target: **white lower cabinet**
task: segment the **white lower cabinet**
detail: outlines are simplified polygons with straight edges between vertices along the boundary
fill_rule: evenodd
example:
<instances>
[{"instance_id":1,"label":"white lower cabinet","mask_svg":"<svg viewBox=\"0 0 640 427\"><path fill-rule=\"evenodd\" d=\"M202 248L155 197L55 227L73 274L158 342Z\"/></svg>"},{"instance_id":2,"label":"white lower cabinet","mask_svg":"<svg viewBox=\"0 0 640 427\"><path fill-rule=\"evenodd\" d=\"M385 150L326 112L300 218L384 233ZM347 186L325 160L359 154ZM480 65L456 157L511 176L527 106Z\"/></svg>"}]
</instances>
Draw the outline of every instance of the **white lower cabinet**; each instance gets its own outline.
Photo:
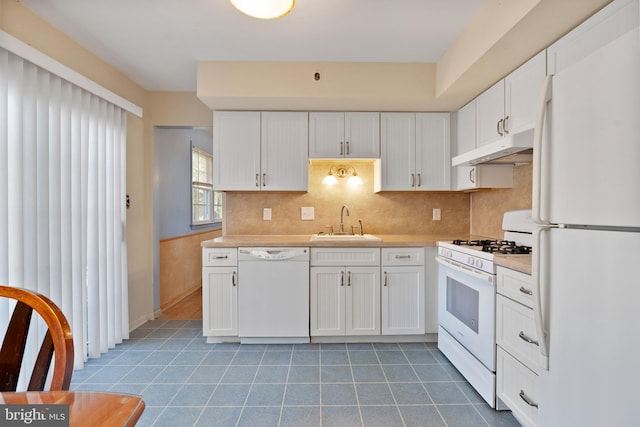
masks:
<instances>
[{"instance_id":1,"label":"white lower cabinet","mask_svg":"<svg viewBox=\"0 0 640 427\"><path fill-rule=\"evenodd\" d=\"M380 248L311 248L310 286L310 336L373 335L380 335Z\"/></svg>"},{"instance_id":2,"label":"white lower cabinet","mask_svg":"<svg viewBox=\"0 0 640 427\"><path fill-rule=\"evenodd\" d=\"M382 255L383 262L382 271L382 290L381 294L382 302L382 335L412 335L425 333L425 281L424 248L382 248Z\"/></svg>"},{"instance_id":3,"label":"white lower cabinet","mask_svg":"<svg viewBox=\"0 0 640 427\"><path fill-rule=\"evenodd\" d=\"M537 426L537 382L540 356L532 306L532 280L530 275L498 266L497 271L496 328L497 356L497 395L509 408L521 424L525 426Z\"/></svg>"},{"instance_id":4,"label":"white lower cabinet","mask_svg":"<svg viewBox=\"0 0 640 427\"><path fill-rule=\"evenodd\" d=\"M237 309L238 289L237 248L203 248L203 254L202 294L203 298L203 335L207 337L208 342L222 341L226 338L217 339L216 337L238 337L238 314Z\"/></svg>"},{"instance_id":5,"label":"white lower cabinet","mask_svg":"<svg viewBox=\"0 0 640 427\"><path fill-rule=\"evenodd\" d=\"M537 400L536 389L538 376L515 358L498 346L497 353L497 395L512 412L515 418L525 427L533 426L537 426Z\"/></svg>"}]
</instances>

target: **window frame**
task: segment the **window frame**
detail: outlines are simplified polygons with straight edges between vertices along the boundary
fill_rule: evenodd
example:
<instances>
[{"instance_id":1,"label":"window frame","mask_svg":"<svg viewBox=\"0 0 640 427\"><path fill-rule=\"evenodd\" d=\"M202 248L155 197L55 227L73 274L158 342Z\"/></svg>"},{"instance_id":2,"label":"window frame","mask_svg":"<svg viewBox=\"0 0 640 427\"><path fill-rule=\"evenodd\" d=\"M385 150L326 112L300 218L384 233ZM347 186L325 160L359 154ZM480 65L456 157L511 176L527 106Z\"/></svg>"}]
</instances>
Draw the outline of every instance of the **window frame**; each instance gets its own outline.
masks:
<instances>
[{"instance_id":1,"label":"window frame","mask_svg":"<svg viewBox=\"0 0 640 427\"><path fill-rule=\"evenodd\" d=\"M221 226L222 222L222 193L213 191L213 158L212 154L198 147L191 143L190 145L191 197L191 229L197 228L215 226ZM197 156L199 162L202 157L208 159L208 174L204 178L201 176L194 176L195 169L194 166L194 156ZM208 215L210 219L200 220L195 220L196 214L196 209L202 206L209 207ZM194 191L203 191L209 196L204 198L209 200L209 203L202 204L197 202L194 197ZM219 217L216 217L216 212L219 212Z\"/></svg>"}]
</instances>

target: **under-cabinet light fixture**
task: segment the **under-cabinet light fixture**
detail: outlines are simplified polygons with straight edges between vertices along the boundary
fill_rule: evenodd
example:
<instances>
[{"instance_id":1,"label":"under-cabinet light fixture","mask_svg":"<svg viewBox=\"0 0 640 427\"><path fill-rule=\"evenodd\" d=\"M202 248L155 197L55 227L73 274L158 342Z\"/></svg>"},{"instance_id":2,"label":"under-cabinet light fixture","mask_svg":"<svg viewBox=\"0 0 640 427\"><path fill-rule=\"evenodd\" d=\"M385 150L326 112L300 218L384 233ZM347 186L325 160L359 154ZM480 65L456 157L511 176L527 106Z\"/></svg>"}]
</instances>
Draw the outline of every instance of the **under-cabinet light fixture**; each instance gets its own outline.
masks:
<instances>
[{"instance_id":1,"label":"under-cabinet light fixture","mask_svg":"<svg viewBox=\"0 0 640 427\"><path fill-rule=\"evenodd\" d=\"M354 167L351 166L347 167L342 165L337 167L333 166L329 169L327 176L323 179L322 183L330 186L334 185L338 183L338 178L342 178L349 177L347 181L348 185L353 186L359 186L363 184L362 179L358 175Z\"/></svg>"},{"instance_id":2,"label":"under-cabinet light fixture","mask_svg":"<svg viewBox=\"0 0 640 427\"><path fill-rule=\"evenodd\" d=\"M288 14L293 8L296 0L230 0L230 3L241 12L249 16L260 19L272 19L279 18Z\"/></svg>"}]
</instances>

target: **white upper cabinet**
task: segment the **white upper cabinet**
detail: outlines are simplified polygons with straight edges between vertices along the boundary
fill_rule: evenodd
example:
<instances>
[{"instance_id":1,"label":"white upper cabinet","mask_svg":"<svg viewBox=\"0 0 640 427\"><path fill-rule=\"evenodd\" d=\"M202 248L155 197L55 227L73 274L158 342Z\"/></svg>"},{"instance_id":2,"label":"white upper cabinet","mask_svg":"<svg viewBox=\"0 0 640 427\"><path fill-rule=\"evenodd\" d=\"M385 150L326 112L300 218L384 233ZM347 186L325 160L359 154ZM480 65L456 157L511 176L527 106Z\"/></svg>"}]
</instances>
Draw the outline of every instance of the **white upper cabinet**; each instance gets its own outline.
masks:
<instances>
[{"instance_id":1,"label":"white upper cabinet","mask_svg":"<svg viewBox=\"0 0 640 427\"><path fill-rule=\"evenodd\" d=\"M476 148L476 99L474 99L459 110L458 109L456 122L457 130L457 135L456 148L453 155L456 156L470 151Z\"/></svg>"},{"instance_id":2,"label":"white upper cabinet","mask_svg":"<svg viewBox=\"0 0 640 427\"><path fill-rule=\"evenodd\" d=\"M213 172L213 186L216 191L259 190L256 186L256 175L260 170L260 112L245 111L241 112L214 111Z\"/></svg>"},{"instance_id":3,"label":"white upper cabinet","mask_svg":"<svg viewBox=\"0 0 640 427\"><path fill-rule=\"evenodd\" d=\"M451 167L450 144L450 115L446 113L381 113L381 157L375 168L375 191L421 191L450 190L450 171Z\"/></svg>"},{"instance_id":4,"label":"white upper cabinet","mask_svg":"<svg viewBox=\"0 0 640 427\"><path fill-rule=\"evenodd\" d=\"M457 166L453 168L453 187L457 190L468 190L484 188L508 188L512 187L513 179L513 169L512 165L478 165L474 166ZM473 100L462 108L457 112L457 141L455 155L458 155L467 152L476 148L476 100Z\"/></svg>"},{"instance_id":5,"label":"white upper cabinet","mask_svg":"<svg viewBox=\"0 0 640 427\"><path fill-rule=\"evenodd\" d=\"M215 111L214 116L214 172L213 177L215 191L306 191L308 187L308 116L306 112L275 112Z\"/></svg>"},{"instance_id":6,"label":"white upper cabinet","mask_svg":"<svg viewBox=\"0 0 640 427\"><path fill-rule=\"evenodd\" d=\"M502 80L501 80L476 98L476 123L477 135L476 146L482 146L498 140L509 134L514 134L534 127L535 121L535 107L539 101L540 93L546 73L546 52L542 51Z\"/></svg>"},{"instance_id":7,"label":"white upper cabinet","mask_svg":"<svg viewBox=\"0 0 640 427\"><path fill-rule=\"evenodd\" d=\"M450 113L416 113L416 155L415 166L417 181L416 190L451 190L451 185L450 175L451 171L450 134Z\"/></svg>"},{"instance_id":8,"label":"white upper cabinet","mask_svg":"<svg viewBox=\"0 0 640 427\"><path fill-rule=\"evenodd\" d=\"M261 139L261 190L278 191L306 191L308 187L308 116L306 112L262 112Z\"/></svg>"},{"instance_id":9,"label":"white upper cabinet","mask_svg":"<svg viewBox=\"0 0 640 427\"><path fill-rule=\"evenodd\" d=\"M379 120L380 114L376 112L309 112L309 158L337 159L342 158L378 158L380 154L380 131Z\"/></svg>"}]
</instances>

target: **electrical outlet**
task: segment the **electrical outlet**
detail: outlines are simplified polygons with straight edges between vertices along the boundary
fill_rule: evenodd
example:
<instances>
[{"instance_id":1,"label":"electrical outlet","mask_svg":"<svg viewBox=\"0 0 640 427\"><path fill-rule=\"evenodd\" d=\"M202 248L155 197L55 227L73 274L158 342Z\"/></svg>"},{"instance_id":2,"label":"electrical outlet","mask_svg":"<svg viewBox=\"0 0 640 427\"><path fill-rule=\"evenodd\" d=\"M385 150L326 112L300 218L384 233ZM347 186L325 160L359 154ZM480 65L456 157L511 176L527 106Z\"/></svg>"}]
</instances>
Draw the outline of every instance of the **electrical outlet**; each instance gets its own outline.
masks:
<instances>
[{"instance_id":1,"label":"electrical outlet","mask_svg":"<svg viewBox=\"0 0 640 427\"><path fill-rule=\"evenodd\" d=\"M432 214L432 220L437 221L441 220L441 209L439 208L434 208Z\"/></svg>"},{"instance_id":2,"label":"electrical outlet","mask_svg":"<svg viewBox=\"0 0 640 427\"><path fill-rule=\"evenodd\" d=\"M264 208L263 211L263 220L268 221L270 221L272 218L272 212L271 208Z\"/></svg>"},{"instance_id":3,"label":"electrical outlet","mask_svg":"<svg viewBox=\"0 0 640 427\"><path fill-rule=\"evenodd\" d=\"M314 207L301 207L301 220L314 220Z\"/></svg>"}]
</instances>

